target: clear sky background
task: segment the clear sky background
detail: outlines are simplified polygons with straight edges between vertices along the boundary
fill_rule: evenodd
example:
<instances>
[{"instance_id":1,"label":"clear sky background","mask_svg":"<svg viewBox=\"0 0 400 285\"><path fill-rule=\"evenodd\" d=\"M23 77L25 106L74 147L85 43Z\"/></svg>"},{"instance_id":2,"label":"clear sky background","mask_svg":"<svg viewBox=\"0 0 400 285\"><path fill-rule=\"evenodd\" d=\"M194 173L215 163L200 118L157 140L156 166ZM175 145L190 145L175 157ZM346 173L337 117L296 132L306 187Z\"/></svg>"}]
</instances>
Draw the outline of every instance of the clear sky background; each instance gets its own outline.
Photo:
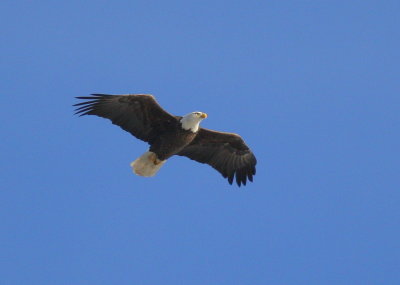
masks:
<instances>
[{"instance_id":1,"label":"clear sky background","mask_svg":"<svg viewBox=\"0 0 400 285\"><path fill-rule=\"evenodd\" d=\"M0 88L1 100L0 179L1 249L0 284L141 284L233 285L238 284L400 284L399 143L400 67L400 1L16 1L2 0L0 6ZM245 187L230 186L213 168L180 157L171 158L154 178L148 179L132 175L129 163L147 150L147 146L104 119L73 116L74 97L95 92L120 94L129 93L152 93L166 110L179 115L198 110L209 113L203 127L240 133L258 157L256 181Z\"/></svg>"}]
</instances>

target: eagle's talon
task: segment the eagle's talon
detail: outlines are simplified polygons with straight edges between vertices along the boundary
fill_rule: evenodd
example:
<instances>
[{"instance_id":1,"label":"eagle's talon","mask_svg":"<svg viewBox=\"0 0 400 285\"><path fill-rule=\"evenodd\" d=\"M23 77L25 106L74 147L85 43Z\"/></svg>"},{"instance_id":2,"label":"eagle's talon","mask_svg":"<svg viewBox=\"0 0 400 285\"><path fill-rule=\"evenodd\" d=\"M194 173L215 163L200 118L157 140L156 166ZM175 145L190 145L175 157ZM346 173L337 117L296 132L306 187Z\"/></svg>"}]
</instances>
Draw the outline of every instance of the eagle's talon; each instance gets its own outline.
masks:
<instances>
[{"instance_id":1,"label":"eagle's talon","mask_svg":"<svg viewBox=\"0 0 400 285\"><path fill-rule=\"evenodd\" d=\"M158 159L156 154L154 153L152 153L150 159L153 163L155 165L157 165L161 163L162 161Z\"/></svg>"}]
</instances>

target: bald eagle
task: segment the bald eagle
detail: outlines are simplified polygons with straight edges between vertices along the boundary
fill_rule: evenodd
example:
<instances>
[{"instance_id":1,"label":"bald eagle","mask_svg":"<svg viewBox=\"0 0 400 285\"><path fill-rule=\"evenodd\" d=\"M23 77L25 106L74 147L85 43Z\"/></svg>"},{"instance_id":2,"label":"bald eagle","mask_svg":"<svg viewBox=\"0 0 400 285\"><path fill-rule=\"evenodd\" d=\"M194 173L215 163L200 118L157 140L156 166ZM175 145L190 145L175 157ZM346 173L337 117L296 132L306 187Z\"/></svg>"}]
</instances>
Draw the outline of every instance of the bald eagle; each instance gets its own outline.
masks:
<instances>
[{"instance_id":1,"label":"bald eagle","mask_svg":"<svg viewBox=\"0 0 400 285\"><path fill-rule=\"evenodd\" d=\"M185 156L198 162L208 164L218 171L232 184L235 176L237 186L246 185L247 178L251 182L256 172L256 159L253 153L239 135L233 133L219 132L199 127L200 122L207 117L206 113L196 111L183 116L175 116L167 112L160 106L152 95L146 94L114 95L102 94L91 94L91 97L75 97L86 101L75 104L77 115L94 115L105 118L110 119L113 124L117 125L137 138L148 143L150 147L148 151L130 164L135 174L146 177L150 177L155 175L168 158L174 155Z\"/></svg>"}]
</instances>

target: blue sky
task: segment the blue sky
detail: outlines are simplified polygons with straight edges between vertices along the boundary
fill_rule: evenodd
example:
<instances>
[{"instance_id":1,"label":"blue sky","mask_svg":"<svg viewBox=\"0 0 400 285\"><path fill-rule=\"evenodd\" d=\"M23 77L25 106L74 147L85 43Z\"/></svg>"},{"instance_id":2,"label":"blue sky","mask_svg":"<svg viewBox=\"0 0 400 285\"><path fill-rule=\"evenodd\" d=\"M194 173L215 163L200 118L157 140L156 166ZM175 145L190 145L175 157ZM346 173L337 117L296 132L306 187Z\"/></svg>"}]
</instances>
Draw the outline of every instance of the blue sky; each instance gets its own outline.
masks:
<instances>
[{"instance_id":1,"label":"blue sky","mask_svg":"<svg viewBox=\"0 0 400 285\"><path fill-rule=\"evenodd\" d=\"M399 284L400 278L399 150L399 51L399 1L67 1L6 1L0 3L1 38L0 51L1 104L0 177L1 187L0 284L230 284ZM171 158L154 179L146 179L132 175L129 164L147 149L147 145L102 118L73 116L73 97L96 93L152 93L166 110L177 115L199 110L209 113L203 127L240 133L258 157L256 181L244 188L232 187L213 169L181 157Z\"/></svg>"}]
</instances>

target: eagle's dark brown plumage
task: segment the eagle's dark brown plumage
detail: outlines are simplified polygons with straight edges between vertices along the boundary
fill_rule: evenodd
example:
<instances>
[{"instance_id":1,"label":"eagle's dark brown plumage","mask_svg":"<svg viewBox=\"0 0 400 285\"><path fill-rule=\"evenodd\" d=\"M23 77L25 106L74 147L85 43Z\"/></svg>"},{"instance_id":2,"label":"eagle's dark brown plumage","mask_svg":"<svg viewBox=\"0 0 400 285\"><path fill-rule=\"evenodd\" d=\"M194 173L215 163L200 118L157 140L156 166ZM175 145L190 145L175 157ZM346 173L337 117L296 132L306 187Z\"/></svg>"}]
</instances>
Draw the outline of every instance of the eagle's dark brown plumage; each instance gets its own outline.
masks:
<instances>
[{"instance_id":1,"label":"eagle's dark brown plumage","mask_svg":"<svg viewBox=\"0 0 400 285\"><path fill-rule=\"evenodd\" d=\"M183 129L181 121L183 117L171 115L160 106L152 95L144 94L120 95L92 94L92 97L76 97L77 99L90 100L76 104L76 114L82 115L94 115L112 120L113 124L117 125L137 138L149 143L151 152L155 153L158 160L163 161L174 155L185 156L198 162L208 164L218 171L232 184L235 176L238 186L246 185L247 179L252 181L256 171L255 167L257 162L255 156L239 135L200 128L195 132Z\"/></svg>"}]
</instances>

